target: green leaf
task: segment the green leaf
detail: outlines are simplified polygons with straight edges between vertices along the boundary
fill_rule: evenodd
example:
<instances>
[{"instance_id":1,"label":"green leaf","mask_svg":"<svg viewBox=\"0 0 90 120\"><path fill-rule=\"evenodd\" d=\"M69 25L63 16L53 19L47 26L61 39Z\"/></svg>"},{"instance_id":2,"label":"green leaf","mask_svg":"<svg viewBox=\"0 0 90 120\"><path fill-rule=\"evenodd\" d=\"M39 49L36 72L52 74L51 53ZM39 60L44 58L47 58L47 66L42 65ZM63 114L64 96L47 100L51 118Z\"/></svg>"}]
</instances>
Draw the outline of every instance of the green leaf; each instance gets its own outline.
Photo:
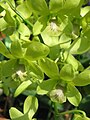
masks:
<instances>
[{"instance_id":1,"label":"green leaf","mask_svg":"<svg viewBox=\"0 0 90 120\"><path fill-rule=\"evenodd\" d=\"M77 106L78 106L82 98L81 94L80 93L76 87L74 85L68 84L67 86L67 90L66 95L68 100L72 105Z\"/></svg>"},{"instance_id":2,"label":"green leaf","mask_svg":"<svg viewBox=\"0 0 90 120\"><path fill-rule=\"evenodd\" d=\"M55 13L59 11L62 7L64 2L64 0L50 0L49 4L49 8L51 13Z\"/></svg>"},{"instance_id":3,"label":"green leaf","mask_svg":"<svg viewBox=\"0 0 90 120\"><path fill-rule=\"evenodd\" d=\"M39 64L42 70L48 77L53 78L59 78L59 70L57 64L52 60L48 58L44 58L46 59L40 59Z\"/></svg>"},{"instance_id":4,"label":"green leaf","mask_svg":"<svg viewBox=\"0 0 90 120\"><path fill-rule=\"evenodd\" d=\"M85 6L87 7L82 7L81 10L81 16L84 17L90 10L90 6Z\"/></svg>"},{"instance_id":5,"label":"green leaf","mask_svg":"<svg viewBox=\"0 0 90 120\"><path fill-rule=\"evenodd\" d=\"M81 116L77 114L76 116L75 114L74 120L85 120L85 119L81 117L83 116Z\"/></svg>"},{"instance_id":6,"label":"green leaf","mask_svg":"<svg viewBox=\"0 0 90 120\"><path fill-rule=\"evenodd\" d=\"M52 22L50 23L49 24L44 30L41 34L42 37L45 44L51 47L56 45L59 44L58 37L61 33L60 30L60 28L56 25L57 24Z\"/></svg>"},{"instance_id":7,"label":"green leaf","mask_svg":"<svg viewBox=\"0 0 90 120\"><path fill-rule=\"evenodd\" d=\"M90 38L89 40L90 36L90 29L89 29L82 35L84 36L80 36L82 37L78 39L75 44L71 49L70 52L73 54L81 54L87 52L90 48Z\"/></svg>"},{"instance_id":8,"label":"green leaf","mask_svg":"<svg viewBox=\"0 0 90 120\"><path fill-rule=\"evenodd\" d=\"M65 64L60 71L60 78L66 81L71 81L74 77L74 73L73 66L70 64Z\"/></svg>"},{"instance_id":9,"label":"green leaf","mask_svg":"<svg viewBox=\"0 0 90 120\"><path fill-rule=\"evenodd\" d=\"M0 13L4 10L0 5Z\"/></svg>"},{"instance_id":10,"label":"green leaf","mask_svg":"<svg viewBox=\"0 0 90 120\"><path fill-rule=\"evenodd\" d=\"M2 65L2 73L4 77L8 77L12 75L14 73L15 73L17 65L17 60L16 59L13 59L9 60Z\"/></svg>"},{"instance_id":11,"label":"green leaf","mask_svg":"<svg viewBox=\"0 0 90 120\"><path fill-rule=\"evenodd\" d=\"M8 25L6 21L5 22L4 18L0 18L0 31L2 31L6 29Z\"/></svg>"},{"instance_id":12,"label":"green leaf","mask_svg":"<svg viewBox=\"0 0 90 120\"><path fill-rule=\"evenodd\" d=\"M90 120L90 118L88 117L84 117L84 119L82 120Z\"/></svg>"},{"instance_id":13,"label":"green leaf","mask_svg":"<svg viewBox=\"0 0 90 120\"><path fill-rule=\"evenodd\" d=\"M46 30L42 32L41 35L45 44L51 47L57 45L59 43L58 40L58 36L49 36L47 32L45 32Z\"/></svg>"},{"instance_id":14,"label":"green leaf","mask_svg":"<svg viewBox=\"0 0 90 120\"><path fill-rule=\"evenodd\" d=\"M10 7L7 0L7 3L6 0L2 0L4 1L0 2L0 6L5 10L9 11L11 14L12 15L13 15L14 17L15 13ZM15 4L13 0L11 0L11 2L13 5L14 7L15 5Z\"/></svg>"},{"instance_id":15,"label":"green leaf","mask_svg":"<svg viewBox=\"0 0 90 120\"><path fill-rule=\"evenodd\" d=\"M58 21L56 20L52 20L47 26L41 34L41 35L43 39L44 43L51 47L61 43L62 42L62 43L65 42L65 40L63 40L63 42L60 40L61 39L62 39L60 35L64 32L63 37L67 37L65 39L67 39L67 42L69 38L69 40L72 38L65 36L65 34L70 35L71 35L73 26L72 25L72 24L68 18L68 16L67 18L66 16L62 19L61 24L59 20ZM58 36L60 36L60 38L59 40Z\"/></svg>"},{"instance_id":16,"label":"green leaf","mask_svg":"<svg viewBox=\"0 0 90 120\"><path fill-rule=\"evenodd\" d=\"M84 32L85 30L86 32L86 28L88 31L87 27L88 28L90 29L89 27L90 21L90 16L89 18L90 14L90 10L88 13L87 11L87 14L83 17L82 18L81 24Z\"/></svg>"},{"instance_id":17,"label":"green leaf","mask_svg":"<svg viewBox=\"0 0 90 120\"><path fill-rule=\"evenodd\" d=\"M60 26L55 19L55 22L53 19L46 27L42 34L49 34L47 35L51 37L56 36L54 37L61 35L62 31Z\"/></svg>"},{"instance_id":18,"label":"green leaf","mask_svg":"<svg viewBox=\"0 0 90 120\"><path fill-rule=\"evenodd\" d=\"M31 85L31 81L29 80L22 82L16 90L14 94L14 97L16 97L24 91L27 87Z\"/></svg>"},{"instance_id":19,"label":"green leaf","mask_svg":"<svg viewBox=\"0 0 90 120\"><path fill-rule=\"evenodd\" d=\"M31 12L30 7L27 3L27 1L23 1L22 4L21 4L17 6L17 9L19 12L23 17L24 18L26 19L30 17L32 13L32 10Z\"/></svg>"},{"instance_id":20,"label":"green leaf","mask_svg":"<svg viewBox=\"0 0 90 120\"><path fill-rule=\"evenodd\" d=\"M64 55L64 60L66 60L66 63L71 64L75 70L77 70L79 66L78 64L79 64L77 60L77 59L74 58L74 56L67 52L64 52L63 57Z\"/></svg>"},{"instance_id":21,"label":"green leaf","mask_svg":"<svg viewBox=\"0 0 90 120\"><path fill-rule=\"evenodd\" d=\"M71 42L71 38L64 33L61 35L61 36L59 41L60 45L61 48L65 48L66 49L70 47Z\"/></svg>"},{"instance_id":22,"label":"green leaf","mask_svg":"<svg viewBox=\"0 0 90 120\"><path fill-rule=\"evenodd\" d=\"M29 119L31 120L33 116L36 112L38 108L38 101L36 97L32 96L28 96L25 101L24 104L24 109L23 107L24 114L28 113Z\"/></svg>"},{"instance_id":23,"label":"green leaf","mask_svg":"<svg viewBox=\"0 0 90 120\"><path fill-rule=\"evenodd\" d=\"M49 11L46 3L45 0L32 0L34 1L30 0L27 0L28 6L32 8L33 11L43 16L44 15L48 15L49 13Z\"/></svg>"},{"instance_id":24,"label":"green leaf","mask_svg":"<svg viewBox=\"0 0 90 120\"><path fill-rule=\"evenodd\" d=\"M64 5L65 10L66 9L70 9L75 8L80 4L82 0L76 0L72 1L74 0L69 0L69 3L68 0L66 0L65 4Z\"/></svg>"},{"instance_id":25,"label":"green leaf","mask_svg":"<svg viewBox=\"0 0 90 120\"><path fill-rule=\"evenodd\" d=\"M28 113L24 114L23 115L20 111L13 107L11 107L11 109L9 111L11 119L14 120L32 120L30 119L29 118L29 117Z\"/></svg>"},{"instance_id":26,"label":"green leaf","mask_svg":"<svg viewBox=\"0 0 90 120\"><path fill-rule=\"evenodd\" d=\"M60 30L64 32L62 33L66 33L67 35L71 35L73 28L73 26L71 22L69 17L65 16L62 18L61 19L62 21L60 25ZM63 21L63 19L64 19L64 20Z\"/></svg>"},{"instance_id":27,"label":"green leaf","mask_svg":"<svg viewBox=\"0 0 90 120\"><path fill-rule=\"evenodd\" d=\"M37 35L41 33L41 30L43 26L38 20L34 25L33 28L33 35Z\"/></svg>"},{"instance_id":28,"label":"green leaf","mask_svg":"<svg viewBox=\"0 0 90 120\"><path fill-rule=\"evenodd\" d=\"M28 68L29 66L29 74L31 72L32 73L33 72L37 77L38 78L40 79L44 79L44 75L41 69L38 64L34 63L35 62L28 61L29 63Z\"/></svg>"},{"instance_id":29,"label":"green leaf","mask_svg":"<svg viewBox=\"0 0 90 120\"><path fill-rule=\"evenodd\" d=\"M57 80L55 79L48 79L50 80L46 80L39 84L39 86L37 88L37 94L42 95L46 94L52 90L55 86L57 84Z\"/></svg>"},{"instance_id":30,"label":"green leaf","mask_svg":"<svg viewBox=\"0 0 90 120\"><path fill-rule=\"evenodd\" d=\"M9 111L10 115L11 120L12 119L17 118L23 116L23 113L16 109L17 108L11 107Z\"/></svg>"},{"instance_id":31,"label":"green leaf","mask_svg":"<svg viewBox=\"0 0 90 120\"><path fill-rule=\"evenodd\" d=\"M25 58L25 59L29 60L33 60L31 61L36 60L37 60L48 55L49 53L49 48L45 45L39 42L31 42L26 51Z\"/></svg>"},{"instance_id":32,"label":"green leaf","mask_svg":"<svg viewBox=\"0 0 90 120\"><path fill-rule=\"evenodd\" d=\"M6 13L4 19L9 25L10 26L15 26L15 21L13 17L11 16L10 12L6 10Z\"/></svg>"},{"instance_id":33,"label":"green leaf","mask_svg":"<svg viewBox=\"0 0 90 120\"><path fill-rule=\"evenodd\" d=\"M21 34L21 38L22 36L29 37L30 35L30 31L28 27L23 23L20 23L18 28L18 32ZM22 28L23 28L23 29L22 30Z\"/></svg>"},{"instance_id":34,"label":"green leaf","mask_svg":"<svg viewBox=\"0 0 90 120\"><path fill-rule=\"evenodd\" d=\"M13 41L11 45L11 52L14 57L18 58L22 58L23 57L23 53L21 45L19 41L17 40L15 41Z\"/></svg>"},{"instance_id":35,"label":"green leaf","mask_svg":"<svg viewBox=\"0 0 90 120\"><path fill-rule=\"evenodd\" d=\"M50 47L50 51L49 55L52 60L56 60L60 54L60 45L57 45Z\"/></svg>"},{"instance_id":36,"label":"green leaf","mask_svg":"<svg viewBox=\"0 0 90 120\"><path fill-rule=\"evenodd\" d=\"M7 28L2 32L8 36L12 35L14 32L16 28L14 27L16 26L12 26L8 25Z\"/></svg>"},{"instance_id":37,"label":"green leaf","mask_svg":"<svg viewBox=\"0 0 90 120\"><path fill-rule=\"evenodd\" d=\"M65 15L69 16L70 19L73 20L73 18L78 17L79 19L80 15L80 9L82 5L83 1L84 0L73 0L75 1L71 0L68 2L68 0L66 0L64 3L63 7L58 13L59 16L62 17Z\"/></svg>"},{"instance_id":38,"label":"green leaf","mask_svg":"<svg viewBox=\"0 0 90 120\"><path fill-rule=\"evenodd\" d=\"M10 111L9 109L10 117L11 119L14 120L32 120L33 115L34 115L38 108L38 102L37 98L32 96L28 96L25 101L24 104L24 109L23 107L24 111L24 114L20 112L20 111L13 107L11 107Z\"/></svg>"},{"instance_id":39,"label":"green leaf","mask_svg":"<svg viewBox=\"0 0 90 120\"><path fill-rule=\"evenodd\" d=\"M3 43L4 42L0 41L0 53L6 57L9 58L13 58L13 57L10 53L6 47Z\"/></svg>"},{"instance_id":40,"label":"green leaf","mask_svg":"<svg viewBox=\"0 0 90 120\"><path fill-rule=\"evenodd\" d=\"M90 84L90 70L88 69L85 70L78 75L73 79L74 84L77 86L84 86Z\"/></svg>"},{"instance_id":41,"label":"green leaf","mask_svg":"<svg viewBox=\"0 0 90 120\"><path fill-rule=\"evenodd\" d=\"M86 117L87 116L82 116L78 114L75 114L74 119L75 120L90 120L90 118Z\"/></svg>"},{"instance_id":42,"label":"green leaf","mask_svg":"<svg viewBox=\"0 0 90 120\"><path fill-rule=\"evenodd\" d=\"M22 0L16 0L17 5L21 4L25 1Z\"/></svg>"}]
</instances>

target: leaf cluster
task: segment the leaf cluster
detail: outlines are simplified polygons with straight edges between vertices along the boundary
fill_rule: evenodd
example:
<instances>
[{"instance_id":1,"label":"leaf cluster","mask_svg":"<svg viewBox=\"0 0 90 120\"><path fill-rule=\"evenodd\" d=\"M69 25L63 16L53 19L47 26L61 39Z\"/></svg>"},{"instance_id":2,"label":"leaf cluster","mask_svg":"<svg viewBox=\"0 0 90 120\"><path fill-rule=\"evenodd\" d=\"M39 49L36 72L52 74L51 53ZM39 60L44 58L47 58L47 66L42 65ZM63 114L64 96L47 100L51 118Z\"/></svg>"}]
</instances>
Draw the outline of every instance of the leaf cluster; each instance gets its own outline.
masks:
<instances>
[{"instance_id":1,"label":"leaf cluster","mask_svg":"<svg viewBox=\"0 0 90 120\"><path fill-rule=\"evenodd\" d=\"M0 0L0 31L5 34L9 37L9 42L7 47L1 40L0 43L0 54L9 59L7 60L3 59L0 63L0 85L4 91L5 94L8 95L12 94L15 98L16 97L21 94L25 94L28 91L32 92L34 96L28 96L25 101L24 106L24 112L22 113L15 108L12 107L10 110L10 116L12 120L21 120L19 119L28 120L34 120L33 117L38 107L38 103L36 95L46 95L50 98L52 102L59 103L63 103L67 100L73 105L77 107L82 99L82 96L77 87L81 86L85 86L90 84L90 71L89 67L85 69L81 63L73 55L82 54L86 52L90 49L90 7L86 7L82 8L84 1L82 0L50 0L47 5L46 0L15 0L17 1L11 0ZM75 117L75 120L83 120L83 118L79 117ZM88 120L87 116L84 120Z\"/></svg>"}]
</instances>

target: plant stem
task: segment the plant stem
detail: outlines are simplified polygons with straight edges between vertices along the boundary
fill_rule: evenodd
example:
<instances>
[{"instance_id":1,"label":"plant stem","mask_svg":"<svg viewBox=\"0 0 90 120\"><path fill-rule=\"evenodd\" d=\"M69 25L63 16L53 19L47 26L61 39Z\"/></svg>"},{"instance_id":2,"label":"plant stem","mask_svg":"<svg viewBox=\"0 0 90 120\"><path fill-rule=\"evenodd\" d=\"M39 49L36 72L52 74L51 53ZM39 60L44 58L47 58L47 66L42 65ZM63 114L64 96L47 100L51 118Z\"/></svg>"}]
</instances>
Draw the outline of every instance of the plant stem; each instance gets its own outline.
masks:
<instances>
[{"instance_id":1,"label":"plant stem","mask_svg":"<svg viewBox=\"0 0 90 120\"><path fill-rule=\"evenodd\" d=\"M33 24L29 22L29 21L24 19L22 16L11 3L10 0L7 1L7 2L12 10L22 19L26 26L27 24L30 30L31 29L33 28Z\"/></svg>"},{"instance_id":2,"label":"plant stem","mask_svg":"<svg viewBox=\"0 0 90 120\"><path fill-rule=\"evenodd\" d=\"M58 115L57 117L58 112L57 105L58 104L54 103L54 109L55 111L54 116L54 120L59 120Z\"/></svg>"},{"instance_id":3,"label":"plant stem","mask_svg":"<svg viewBox=\"0 0 90 120\"><path fill-rule=\"evenodd\" d=\"M57 114L57 116L61 115L70 114L74 114L74 113L78 114L82 114L82 116L86 117L86 113L81 110L78 110L74 109L76 110L71 110Z\"/></svg>"}]
</instances>

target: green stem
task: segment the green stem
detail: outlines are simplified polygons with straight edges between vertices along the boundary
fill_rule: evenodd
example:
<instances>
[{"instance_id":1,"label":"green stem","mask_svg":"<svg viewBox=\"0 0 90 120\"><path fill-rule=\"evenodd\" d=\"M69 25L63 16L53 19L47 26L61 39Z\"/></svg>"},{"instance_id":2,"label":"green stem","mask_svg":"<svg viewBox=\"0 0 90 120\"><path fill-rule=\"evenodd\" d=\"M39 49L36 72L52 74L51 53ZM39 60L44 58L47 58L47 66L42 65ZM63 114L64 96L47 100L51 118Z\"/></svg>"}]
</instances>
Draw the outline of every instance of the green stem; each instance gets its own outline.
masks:
<instances>
[{"instance_id":1,"label":"green stem","mask_svg":"<svg viewBox=\"0 0 90 120\"><path fill-rule=\"evenodd\" d=\"M54 120L59 120L58 115L57 117L58 111L56 103L54 103L54 109L55 111L54 116Z\"/></svg>"},{"instance_id":2,"label":"green stem","mask_svg":"<svg viewBox=\"0 0 90 120\"><path fill-rule=\"evenodd\" d=\"M73 43L71 45L67 50L67 56L65 61L67 61L70 51L77 42L79 39L78 37L77 39L75 39Z\"/></svg>"},{"instance_id":3,"label":"green stem","mask_svg":"<svg viewBox=\"0 0 90 120\"><path fill-rule=\"evenodd\" d=\"M72 47L76 44L79 39L80 38L75 39L74 41L68 49L68 51L70 51Z\"/></svg>"},{"instance_id":4,"label":"green stem","mask_svg":"<svg viewBox=\"0 0 90 120\"><path fill-rule=\"evenodd\" d=\"M29 21L24 19L22 16L11 3L10 0L7 1L7 2L12 10L22 19L26 26L27 24L30 30L31 29L33 28L33 24L29 22Z\"/></svg>"},{"instance_id":5,"label":"green stem","mask_svg":"<svg viewBox=\"0 0 90 120\"><path fill-rule=\"evenodd\" d=\"M70 110L65 112L59 113L58 112L57 116L68 114L82 114L83 117L86 117L85 111L84 113L82 110Z\"/></svg>"}]
</instances>

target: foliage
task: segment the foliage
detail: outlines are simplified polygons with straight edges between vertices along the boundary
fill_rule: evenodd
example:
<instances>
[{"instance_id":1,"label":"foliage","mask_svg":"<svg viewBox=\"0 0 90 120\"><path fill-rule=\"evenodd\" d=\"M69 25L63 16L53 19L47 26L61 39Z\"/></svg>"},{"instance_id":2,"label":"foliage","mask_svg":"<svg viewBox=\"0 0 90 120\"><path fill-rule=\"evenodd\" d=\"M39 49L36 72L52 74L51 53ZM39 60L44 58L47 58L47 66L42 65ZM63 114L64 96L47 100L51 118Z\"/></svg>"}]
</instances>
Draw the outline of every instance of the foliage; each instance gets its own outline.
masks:
<instances>
[{"instance_id":1,"label":"foliage","mask_svg":"<svg viewBox=\"0 0 90 120\"><path fill-rule=\"evenodd\" d=\"M38 101L36 97L38 95L46 95L50 98L52 102L57 103L63 103L68 100L71 104L77 107L80 103L82 96L79 91L78 87L85 86L90 84L90 71L89 67L85 69L81 63L73 55L78 55L87 52L90 48L90 7L81 8L85 1L81 0L50 0L48 5L45 0L16 0L16 2L13 0L0 0L0 31L5 34L9 37L9 41L5 44L0 40L0 53L8 59L3 59L0 63L0 85L6 95L8 96L12 94L12 96L16 97L26 91L30 91L32 94L32 96L29 95L25 100L23 113L13 107L10 108L10 116L12 120L34 120L33 117L38 108ZM73 120L89 120L90 118L87 118L85 113L82 115L79 110L72 111L70 112L75 113ZM66 113L70 113L69 111ZM63 115L62 113L59 115ZM33 93L34 90L34 95Z\"/></svg>"}]
</instances>

